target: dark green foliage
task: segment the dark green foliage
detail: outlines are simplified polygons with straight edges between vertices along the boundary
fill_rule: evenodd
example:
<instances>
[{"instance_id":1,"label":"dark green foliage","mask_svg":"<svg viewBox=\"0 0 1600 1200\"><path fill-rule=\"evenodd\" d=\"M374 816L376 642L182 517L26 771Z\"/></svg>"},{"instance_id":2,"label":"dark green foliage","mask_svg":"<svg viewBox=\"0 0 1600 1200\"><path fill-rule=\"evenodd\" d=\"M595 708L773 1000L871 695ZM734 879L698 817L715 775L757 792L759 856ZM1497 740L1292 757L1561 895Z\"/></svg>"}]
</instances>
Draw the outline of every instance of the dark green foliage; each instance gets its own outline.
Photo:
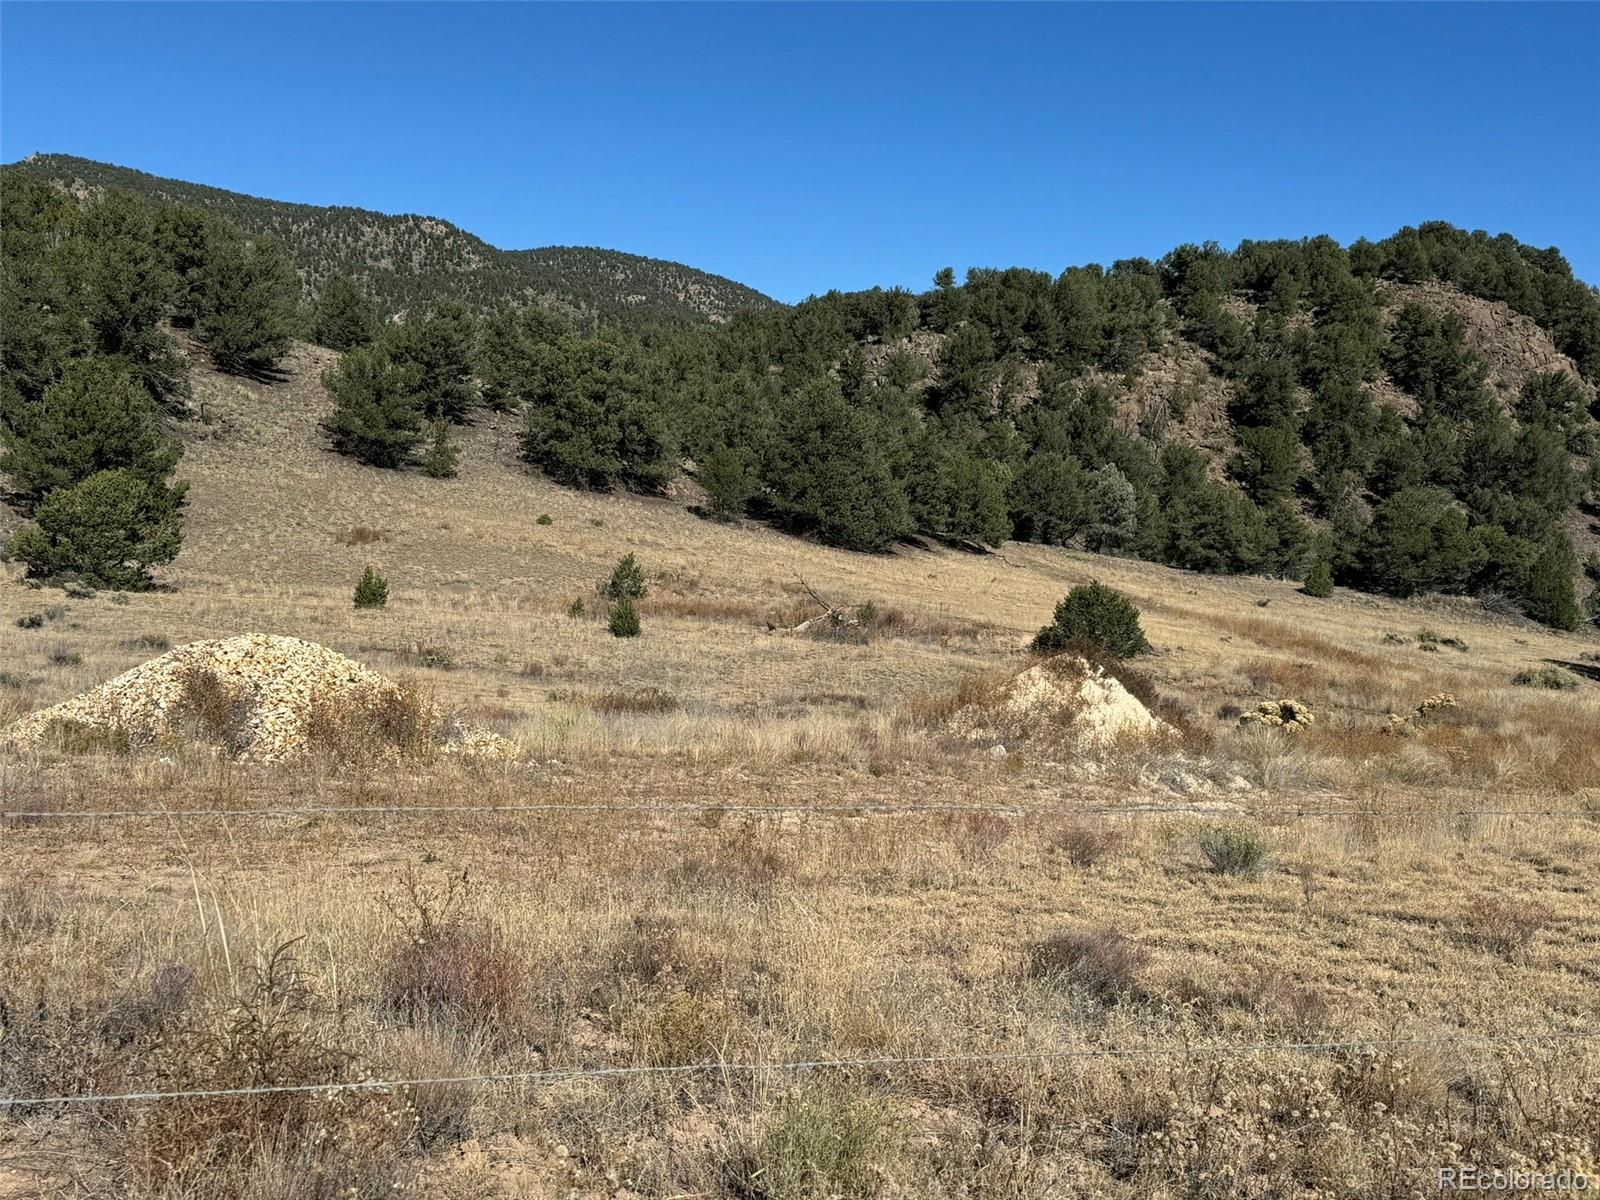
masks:
<instances>
[{"instance_id":1,"label":"dark green foliage","mask_svg":"<svg viewBox=\"0 0 1600 1200\"><path fill-rule=\"evenodd\" d=\"M1244 829L1218 828L1207 831L1200 836L1197 844L1213 872L1225 875L1254 876L1266 867L1268 859L1268 847L1258 833Z\"/></svg>"},{"instance_id":2,"label":"dark green foliage","mask_svg":"<svg viewBox=\"0 0 1600 1200\"><path fill-rule=\"evenodd\" d=\"M1411 487L1397 493L1376 508L1362 546L1359 570L1366 583L1375 590L1403 597L1423 591L1461 591L1483 564L1483 544L1470 533L1467 516L1441 488Z\"/></svg>"},{"instance_id":3,"label":"dark green foliage","mask_svg":"<svg viewBox=\"0 0 1600 1200\"><path fill-rule=\"evenodd\" d=\"M1111 658L1121 659L1149 652L1151 648L1142 630L1138 610L1126 596L1093 580L1090 584L1076 586L1055 606L1052 623L1040 629L1032 644L1035 651L1053 654L1074 645L1090 647Z\"/></svg>"},{"instance_id":4,"label":"dark green foliage","mask_svg":"<svg viewBox=\"0 0 1600 1200\"><path fill-rule=\"evenodd\" d=\"M72 486L101 471L126 469L155 485L163 481L176 465L182 449L178 441L166 433L147 390L138 383L121 360L94 357L67 362L60 378L35 404L7 398L4 405L8 433L0 453L0 470L11 476L13 488L31 504L41 501L53 488Z\"/></svg>"},{"instance_id":5,"label":"dark green foliage","mask_svg":"<svg viewBox=\"0 0 1600 1200\"><path fill-rule=\"evenodd\" d=\"M647 589L642 569L638 564L635 556L631 551L617 563L611 575L601 590L606 598L612 600L632 600L641 599L647 595Z\"/></svg>"},{"instance_id":6,"label":"dark green foliage","mask_svg":"<svg viewBox=\"0 0 1600 1200\"><path fill-rule=\"evenodd\" d=\"M395 361L415 366L418 381L417 394L423 417L430 421L463 422L477 398L472 362L477 336L474 322L464 306L454 302L441 302L421 317L411 318L395 330L388 342Z\"/></svg>"},{"instance_id":7,"label":"dark green foliage","mask_svg":"<svg viewBox=\"0 0 1600 1200\"><path fill-rule=\"evenodd\" d=\"M762 471L773 513L790 528L816 533L823 541L852 550L881 551L912 530L909 510L902 489L892 475L877 431L865 414L846 403L836 384L826 379L815 379L798 389L782 406Z\"/></svg>"},{"instance_id":8,"label":"dark green foliage","mask_svg":"<svg viewBox=\"0 0 1600 1200\"><path fill-rule=\"evenodd\" d=\"M335 275L324 284L318 297L313 316L311 336L319 344L338 351L345 351L370 343L377 334L380 324L376 306L351 280L342 275Z\"/></svg>"},{"instance_id":9,"label":"dark green foliage","mask_svg":"<svg viewBox=\"0 0 1600 1200\"><path fill-rule=\"evenodd\" d=\"M697 481L707 494L711 513L719 519L726 520L741 514L755 490L742 452L723 445L713 450L701 465L696 476Z\"/></svg>"},{"instance_id":10,"label":"dark green foliage","mask_svg":"<svg viewBox=\"0 0 1600 1200\"><path fill-rule=\"evenodd\" d=\"M1006 478L1002 469L950 445L924 444L906 485L908 506L916 527L940 538L961 542L997 544L1010 537L1011 527L1006 504Z\"/></svg>"},{"instance_id":11,"label":"dark green foliage","mask_svg":"<svg viewBox=\"0 0 1600 1200\"><path fill-rule=\"evenodd\" d=\"M33 524L25 526L10 540L9 556L27 564L29 576L39 578L73 577L93 587L123 590L147 590L151 585L150 567L173 560L180 548L182 487L168 488L131 470L101 471L73 485L54 489L34 511Z\"/></svg>"},{"instance_id":12,"label":"dark green foliage","mask_svg":"<svg viewBox=\"0 0 1600 1200\"><path fill-rule=\"evenodd\" d=\"M1043 452L1029 457L1012 479L1008 494L1011 516L1018 539L1063 546L1082 531L1091 519L1093 506L1089 483L1076 459L1056 452Z\"/></svg>"},{"instance_id":13,"label":"dark green foliage","mask_svg":"<svg viewBox=\"0 0 1600 1200\"><path fill-rule=\"evenodd\" d=\"M263 237L250 241L224 237L213 241L209 258L201 272L197 336L221 370L258 377L270 373L286 350L295 329L299 286L291 263L273 238Z\"/></svg>"},{"instance_id":14,"label":"dark green foliage","mask_svg":"<svg viewBox=\"0 0 1600 1200\"><path fill-rule=\"evenodd\" d=\"M1331 596L1333 591L1333 579L1329 561L1324 557L1318 557L1314 562L1303 583L1302 591L1307 595L1318 598L1325 598Z\"/></svg>"},{"instance_id":15,"label":"dark green foliage","mask_svg":"<svg viewBox=\"0 0 1600 1200\"><path fill-rule=\"evenodd\" d=\"M621 485L647 490L659 489L676 474L676 459L657 405L652 402L639 348L618 336L604 336L594 339L565 338L544 357L530 389L522 442L523 457L561 483L598 489Z\"/></svg>"},{"instance_id":16,"label":"dark green foliage","mask_svg":"<svg viewBox=\"0 0 1600 1200\"><path fill-rule=\"evenodd\" d=\"M422 469L430 478L455 478L458 473L459 450L450 439L450 430L448 422L442 420L434 422L428 448L422 459Z\"/></svg>"},{"instance_id":17,"label":"dark green foliage","mask_svg":"<svg viewBox=\"0 0 1600 1200\"><path fill-rule=\"evenodd\" d=\"M353 604L356 609L382 608L386 606L388 597L388 580L370 565L366 566L355 587L353 597Z\"/></svg>"},{"instance_id":18,"label":"dark green foliage","mask_svg":"<svg viewBox=\"0 0 1600 1200\"><path fill-rule=\"evenodd\" d=\"M630 598L624 597L611 604L608 611L607 627L614 637L623 638L639 637L641 630L641 625L635 602Z\"/></svg>"},{"instance_id":19,"label":"dark green foliage","mask_svg":"<svg viewBox=\"0 0 1600 1200\"><path fill-rule=\"evenodd\" d=\"M1574 587L1574 577L1577 571L1577 560L1569 542L1563 536L1553 535L1545 539L1524 577L1519 592L1526 614L1531 618L1554 628L1574 631L1578 626L1580 614Z\"/></svg>"},{"instance_id":20,"label":"dark green foliage","mask_svg":"<svg viewBox=\"0 0 1600 1200\"><path fill-rule=\"evenodd\" d=\"M743 309L771 309L775 302L746 286L680 264L588 247L553 247L505 252L440 219L413 215L394 216L352 208L324 208L258 198L64 155L39 155L4 170L31 180L54 180L75 187L121 188L164 205L182 204L228 222L252 237L271 234L283 242L312 292L331 276L346 276L375 299L383 315L423 311L442 300L458 300L475 313L488 314L524 304L529 295L588 327L603 324L635 328L693 326L724 319Z\"/></svg>"},{"instance_id":21,"label":"dark green foliage","mask_svg":"<svg viewBox=\"0 0 1600 1200\"><path fill-rule=\"evenodd\" d=\"M376 344L348 351L336 366L324 372L322 381L334 405L324 426L338 452L349 455L367 465L394 469L407 463L421 437L423 424L419 397L420 373L415 366L394 361L386 345Z\"/></svg>"}]
</instances>

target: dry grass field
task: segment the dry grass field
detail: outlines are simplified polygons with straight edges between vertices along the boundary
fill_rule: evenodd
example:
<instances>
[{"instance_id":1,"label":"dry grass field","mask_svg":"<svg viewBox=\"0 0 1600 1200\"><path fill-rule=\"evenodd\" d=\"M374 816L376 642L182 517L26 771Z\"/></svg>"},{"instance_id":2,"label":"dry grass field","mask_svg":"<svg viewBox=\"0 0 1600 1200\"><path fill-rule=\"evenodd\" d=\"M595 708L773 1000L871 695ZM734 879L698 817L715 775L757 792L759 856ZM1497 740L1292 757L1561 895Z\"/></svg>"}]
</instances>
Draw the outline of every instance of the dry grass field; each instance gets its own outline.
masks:
<instances>
[{"instance_id":1,"label":"dry grass field","mask_svg":"<svg viewBox=\"0 0 1600 1200\"><path fill-rule=\"evenodd\" d=\"M693 515L689 500L594 496L557 488L516 465L514 422L487 416L464 434L460 479L374 472L327 453L319 436L321 350L297 348L288 380L268 387L195 372L201 410L179 475L192 481L185 548L157 593L113 598L0 582L0 722L63 700L181 643L251 631L302 636L419 687L517 746L508 760L234 763L186 744L138 753L66 744L0 755L6 811L156 814L0 821L0 1097L187 1091L362 1080L521 1076L477 1082L0 1109L0 1196L331 1199L335 1197L1352 1197L1434 1195L1434 1168L1455 1164L1600 1172L1600 1040L1488 1040L1600 1031L1600 696L1591 643L1454 602L1304 597L1291 582L1203 577L1136 562L1015 544L983 556L934 547L863 557ZM951 736L940 721L962 683L1022 668L1026 643L1067 588L1096 577L1134 599L1155 652L1135 665L1185 732L1157 744L1079 753L1025 744L1002 756ZM646 569L642 638L614 639L596 616L595 583L627 551ZM794 636L808 602L802 581L836 602L873 603L885 617L860 641ZM1317 723L1299 735L1238 727L1239 711L1288 696L1310 705ZM390 577L389 606L358 613L350 591L366 563ZM1515 674L1573 663L1568 691L1513 685ZM1401 737L1387 726L1441 692L1457 701Z\"/></svg>"}]
</instances>

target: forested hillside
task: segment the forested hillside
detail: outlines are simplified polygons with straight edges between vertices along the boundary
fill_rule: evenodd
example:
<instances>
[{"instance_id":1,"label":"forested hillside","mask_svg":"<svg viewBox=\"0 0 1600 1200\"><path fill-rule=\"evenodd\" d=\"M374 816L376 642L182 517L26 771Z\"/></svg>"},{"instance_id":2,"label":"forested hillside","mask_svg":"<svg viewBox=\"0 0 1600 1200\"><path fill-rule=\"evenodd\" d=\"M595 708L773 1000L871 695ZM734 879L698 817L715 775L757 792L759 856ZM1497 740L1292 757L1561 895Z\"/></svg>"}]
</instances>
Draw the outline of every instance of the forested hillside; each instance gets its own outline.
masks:
<instances>
[{"instance_id":1,"label":"forested hillside","mask_svg":"<svg viewBox=\"0 0 1600 1200\"><path fill-rule=\"evenodd\" d=\"M313 301L329 279L340 275L358 283L387 314L415 311L442 299L458 300L477 313L536 301L581 324L687 324L723 320L744 306L771 306L772 300L736 282L679 264L604 249L560 247L504 252L446 221L426 216L384 214L357 208L293 204L155 176L122 167L64 155L37 155L3 169L56 182L77 190L113 188L127 190L156 201L186 206L226 220L250 235L271 234L281 242L300 276L305 301Z\"/></svg>"},{"instance_id":2,"label":"forested hillside","mask_svg":"<svg viewBox=\"0 0 1600 1200\"><path fill-rule=\"evenodd\" d=\"M186 325L217 369L268 379L297 329L344 355L326 374L328 447L378 469L457 473L452 430L482 407L522 414L524 461L566 486L657 490L691 475L712 518L753 518L848 549L877 553L922 536L979 549L1011 538L1087 548L1205 572L1269 574L1303 581L1314 595L1339 584L1397 595L1459 592L1565 630L1600 615L1600 299L1554 251L1435 223L1344 248L1329 238L1180 247L1161 257L1065 269L939 271L929 292L883 289L738 310L725 324L594 324L534 303L413 302L394 320L356 277L329 275L306 310L280 243L198 208L119 189L68 192L36 173L6 168L3 272L5 470L16 502L41 525L22 534L31 570L147 580L143 567L172 557L182 491L163 482L175 467L170 418L184 414L185 370L167 330ZM551 250L491 258L570 276L620 271L618 256ZM112 519L150 534L114 555L73 527ZM393 244L384 252L395 279L439 279L442 268ZM446 226L440 245L483 257L482 244Z\"/></svg>"}]
</instances>

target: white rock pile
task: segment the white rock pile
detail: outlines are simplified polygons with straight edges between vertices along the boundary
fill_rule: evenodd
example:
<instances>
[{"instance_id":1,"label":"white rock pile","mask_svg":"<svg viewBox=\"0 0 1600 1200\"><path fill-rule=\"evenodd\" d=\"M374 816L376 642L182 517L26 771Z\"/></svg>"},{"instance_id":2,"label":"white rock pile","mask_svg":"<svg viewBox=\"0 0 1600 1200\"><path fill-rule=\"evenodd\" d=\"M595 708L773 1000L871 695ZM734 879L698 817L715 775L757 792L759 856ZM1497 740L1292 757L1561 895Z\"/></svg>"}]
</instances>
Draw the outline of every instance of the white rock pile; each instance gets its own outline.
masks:
<instances>
[{"instance_id":1,"label":"white rock pile","mask_svg":"<svg viewBox=\"0 0 1600 1200\"><path fill-rule=\"evenodd\" d=\"M333 650L295 637L248 634L224 639L193 642L174 649L79 696L22 717L0 731L0 746L19 748L40 743L56 728L64 725L113 734L135 747L196 732L195 679L202 678L227 716L226 748L238 758L273 762L305 751L309 719L316 710L339 712L393 701L402 696L400 684ZM450 735L440 749L479 754L504 754L508 744L490 732L454 722L447 724L436 710L423 714L428 724Z\"/></svg>"},{"instance_id":2,"label":"white rock pile","mask_svg":"<svg viewBox=\"0 0 1600 1200\"><path fill-rule=\"evenodd\" d=\"M952 731L969 740L1004 745L1032 741L1068 742L1079 748L1102 748L1111 744L1146 741L1173 730L1153 714L1115 678L1100 668L1072 655L1061 655L1018 672L986 699L957 710L949 722Z\"/></svg>"}]
</instances>

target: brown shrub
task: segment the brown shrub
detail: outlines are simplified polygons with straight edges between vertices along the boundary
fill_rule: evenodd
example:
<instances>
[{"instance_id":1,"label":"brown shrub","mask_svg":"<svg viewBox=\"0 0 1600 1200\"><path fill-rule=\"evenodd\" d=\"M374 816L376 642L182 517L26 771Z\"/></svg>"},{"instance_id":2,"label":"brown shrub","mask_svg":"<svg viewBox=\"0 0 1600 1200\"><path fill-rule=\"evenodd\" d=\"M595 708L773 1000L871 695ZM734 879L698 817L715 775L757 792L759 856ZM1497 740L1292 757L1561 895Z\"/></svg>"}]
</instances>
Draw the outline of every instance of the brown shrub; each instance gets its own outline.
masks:
<instances>
[{"instance_id":1,"label":"brown shrub","mask_svg":"<svg viewBox=\"0 0 1600 1200\"><path fill-rule=\"evenodd\" d=\"M1126 840L1125 836L1121 831L1109 828L1103 823L1084 821L1073 821L1060 824L1049 832L1048 847L1063 857L1072 867L1083 868L1092 867L1120 852Z\"/></svg>"},{"instance_id":2,"label":"brown shrub","mask_svg":"<svg viewBox=\"0 0 1600 1200\"><path fill-rule=\"evenodd\" d=\"M675 711L681 707L679 699L671 693L655 687L646 687L636 691L615 690L584 696L581 702L595 711L608 714L659 714Z\"/></svg>"},{"instance_id":3,"label":"brown shrub","mask_svg":"<svg viewBox=\"0 0 1600 1200\"><path fill-rule=\"evenodd\" d=\"M380 975L379 995L382 1006L413 1021L444 1017L472 1026L503 1020L520 1002L524 974L501 936L474 913L472 891L467 874L447 876L441 883L427 884L414 869L402 876L397 897L384 899L391 912L406 923L406 933L393 949Z\"/></svg>"},{"instance_id":4,"label":"brown shrub","mask_svg":"<svg viewBox=\"0 0 1600 1200\"><path fill-rule=\"evenodd\" d=\"M233 756L246 750L250 737L249 721L253 711L248 690L230 686L212 669L199 664L192 664L182 669L179 680L178 718L193 738L221 745Z\"/></svg>"},{"instance_id":5,"label":"brown shrub","mask_svg":"<svg viewBox=\"0 0 1600 1200\"><path fill-rule=\"evenodd\" d=\"M948 724L958 711L971 707L990 709L998 705L1005 685L1011 678L1011 673L1003 670L974 672L964 677L954 690L949 692L925 694L911 699L907 707L909 717L915 725L925 728L941 728Z\"/></svg>"},{"instance_id":6,"label":"brown shrub","mask_svg":"<svg viewBox=\"0 0 1600 1200\"><path fill-rule=\"evenodd\" d=\"M409 679L401 679L392 687L369 688L354 695L321 692L312 696L303 726L306 746L335 764L368 765L397 755L422 761L432 757L438 747L439 721L431 693Z\"/></svg>"},{"instance_id":7,"label":"brown shrub","mask_svg":"<svg viewBox=\"0 0 1600 1200\"><path fill-rule=\"evenodd\" d=\"M333 534L333 541L346 546L358 546L387 541L391 536L388 531L357 525L346 531Z\"/></svg>"},{"instance_id":8,"label":"brown shrub","mask_svg":"<svg viewBox=\"0 0 1600 1200\"><path fill-rule=\"evenodd\" d=\"M1470 937L1476 944L1508 960L1514 961L1523 957L1537 934L1552 922L1554 916L1549 909L1534 902L1518 899L1507 900L1495 898L1479 904L1469 916Z\"/></svg>"},{"instance_id":9,"label":"brown shrub","mask_svg":"<svg viewBox=\"0 0 1600 1200\"><path fill-rule=\"evenodd\" d=\"M1067 981L1082 988L1093 997L1108 1004L1137 990L1136 975L1146 960L1146 951L1136 943L1116 931L1062 931L1032 944L1027 950L1027 973L1030 978L1051 982Z\"/></svg>"}]
</instances>

